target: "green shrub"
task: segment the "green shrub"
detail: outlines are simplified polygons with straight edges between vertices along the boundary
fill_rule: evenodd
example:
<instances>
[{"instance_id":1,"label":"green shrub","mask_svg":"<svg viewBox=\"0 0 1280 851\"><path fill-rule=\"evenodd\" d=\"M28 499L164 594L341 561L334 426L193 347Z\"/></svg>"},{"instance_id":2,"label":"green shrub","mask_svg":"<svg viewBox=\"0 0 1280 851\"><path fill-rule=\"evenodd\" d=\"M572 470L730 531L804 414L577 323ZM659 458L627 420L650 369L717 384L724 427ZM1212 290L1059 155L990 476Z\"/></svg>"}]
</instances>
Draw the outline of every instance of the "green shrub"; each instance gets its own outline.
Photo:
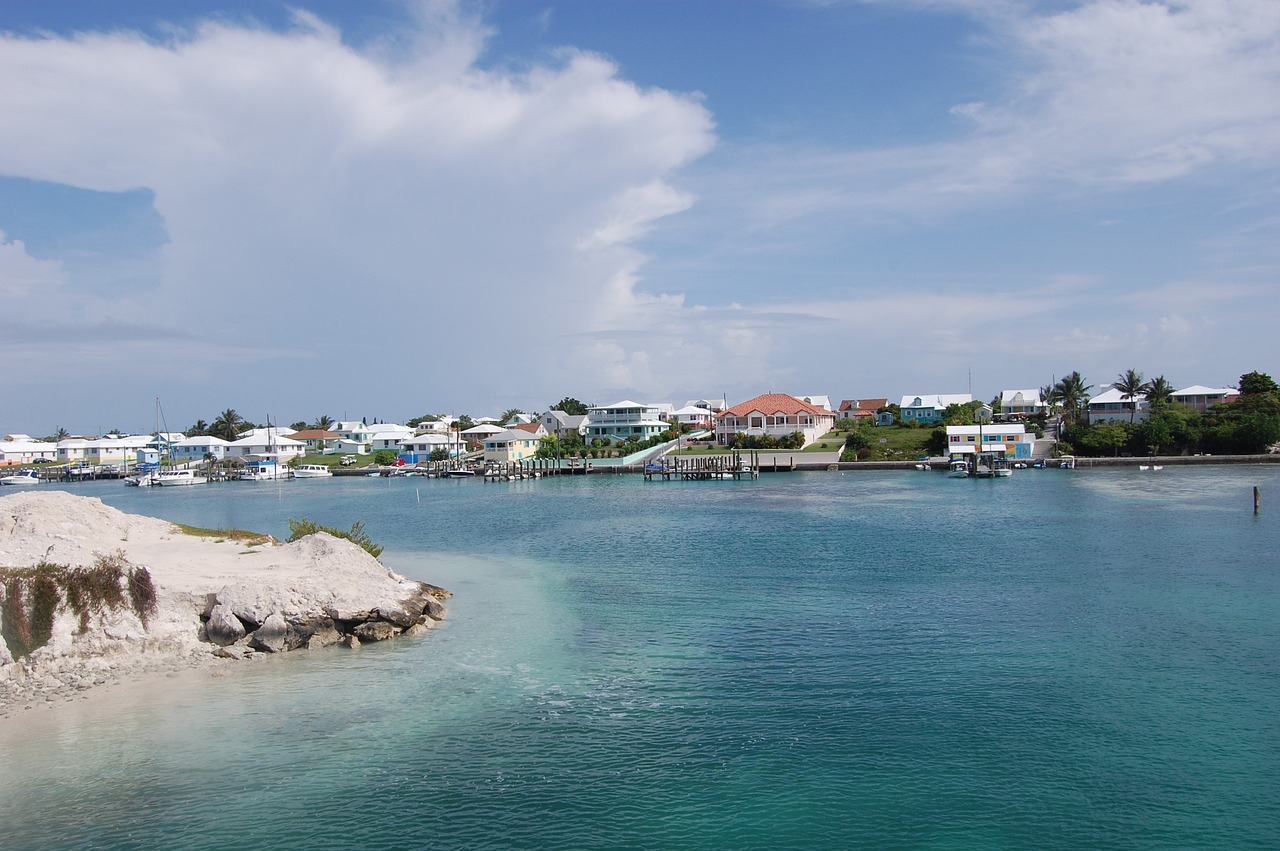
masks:
<instances>
[{"instance_id":1,"label":"green shrub","mask_svg":"<svg viewBox=\"0 0 1280 851\"><path fill-rule=\"evenodd\" d=\"M350 531L344 531L331 527L322 526L306 519L290 519L289 524L291 533L288 542L294 542L306 536L320 532L325 532L331 535L348 540L358 545L371 555L376 558L382 553L383 547L374 543L364 530L362 521L358 521L353 524Z\"/></svg>"}]
</instances>

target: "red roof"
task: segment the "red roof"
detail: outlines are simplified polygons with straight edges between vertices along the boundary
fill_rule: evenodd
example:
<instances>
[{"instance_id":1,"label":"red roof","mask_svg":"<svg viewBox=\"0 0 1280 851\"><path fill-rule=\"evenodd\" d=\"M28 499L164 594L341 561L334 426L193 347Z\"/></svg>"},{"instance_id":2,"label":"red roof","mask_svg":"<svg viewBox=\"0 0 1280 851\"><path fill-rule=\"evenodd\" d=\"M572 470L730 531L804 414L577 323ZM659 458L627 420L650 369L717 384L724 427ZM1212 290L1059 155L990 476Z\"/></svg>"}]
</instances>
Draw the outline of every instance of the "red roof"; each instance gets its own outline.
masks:
<instances>
[{"instance_id":1,"label":"red roof","mask_svg":"<svg viewBox=\"0 0 1280 851\"><path fill-rule=\"evenodd\" d=\"M771 393L761 395L723 411L719 416L742 416L755 412L767 415L808 413L833 416L832 412L805 402L788 394Z\"/></svg>"},{"instance_id":2,"label":"red roof","mask_svg":"<svg viewBox=\"0 0 1280 851\"><path fill-rule=\"evenodd\" d=\"M513 426L514 429L527 431L535 434L542 428L541 423L521 423Z\"/></svg>"},{"instance_id":3,"label":"red roof","mask_svg":"<svg viewBox=\"0 0 1280 851\"><path fill-rule=\"evenodd\" d=\"M300 440L337 440L342 438L342 435L325 430L317 429L306 429L295 432L288 436L293 439Z\"/></svg>"}]
</instances>

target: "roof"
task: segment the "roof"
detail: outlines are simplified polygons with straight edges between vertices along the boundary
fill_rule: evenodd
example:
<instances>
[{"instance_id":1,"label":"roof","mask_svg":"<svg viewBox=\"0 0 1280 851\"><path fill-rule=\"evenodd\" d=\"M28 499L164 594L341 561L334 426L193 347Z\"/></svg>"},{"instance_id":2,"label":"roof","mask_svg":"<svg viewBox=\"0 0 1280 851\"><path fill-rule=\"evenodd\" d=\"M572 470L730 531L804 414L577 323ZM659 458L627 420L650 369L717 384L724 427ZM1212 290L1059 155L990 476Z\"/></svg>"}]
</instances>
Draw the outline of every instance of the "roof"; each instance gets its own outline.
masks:
<instances>
[{"instance_id":1,"label":"roof","mask_svg":"<svg viewBox=\"0 0 1280 851\"><path fill-rule=\"evenodd\" d=\"M1032 389L1012 390L1001 390L1001 405L1016 404L1028 404L1039 405L1043 403L1040 391L1037 387Z\"/></svg>"},{"instance_id":2,"label":"roof","mask_svg":"<svg viewBox=\"0 0 1280 851\"><path fill-rule=\"evenodd\" d=\"M778 414L790 414L807 413L832 415L831 411L813 405L791 395L778 393L770 393L761 395L727 409L719 416L742 416L757 412L767 415Z\"/></svg>"},{"instance_id":3,"label":"roof","mask_svg":"<svg viewBox=\"0 0 1280 851\"><path fill-rule=\"evenodd\" d=\"M884 398L843 400L840 404L839 411L861 411L874 413L888 405L888 397Z\"/></svg>"},{"instance_id":4,"label":"roof","mask_svg":"<svg viewBox=\"0 0 1280 851\"><path fill-rule=\"evenodd\" d=\"M490 435L485 438L485 443L504 444L519 440L531 440L536 439L536 436L522 429L514 428Z\"/></svg>"},{"instance_id":5,"label":"roof","mask_svg":"<svg viewBox=\"0 0 1280 851\"><path fill-rule=\"evenodd\" d=\"M973 401L971 394L914 394L903 396L900 403L900 408L930 407L941 410L953 404L967 404ZM916 399L921 400L917 405Z\"/></svg>"},{"instance_id":6,"label":"roof","mask_svg":"<svg viewBox=\"0 0 1280 851\"><path fill-rule=\"evenodd\" d=\"M1184 389L1178 390L1171 394L1173 396L1227 395L1238 395L1240 391L1236 388L1212 388L1199 385L1194 385Z\"/></svg>"},{"instance_id":7,"label":"roof","mask_svg":"<svg viewBox=\"0 0 1280 851\"><path fill-rule=\"evenodd\" d=\"M520 423L513 426L512 430L516 430L525 431L536 435L540 431L545 431L545 430L541 423L536 422L534 423Z\"/></svg>"},{"instance_id":8,"label":"roof","mask_svg":"<svg viewBox=\"0 0 1280 851\"><path fill-rule=\"evenodd\" d=\"M290 436L294 439L299 440L336 440L342 437L340 434L322 429L308 429L295 432Z\"/></svg>"}]
</instances>

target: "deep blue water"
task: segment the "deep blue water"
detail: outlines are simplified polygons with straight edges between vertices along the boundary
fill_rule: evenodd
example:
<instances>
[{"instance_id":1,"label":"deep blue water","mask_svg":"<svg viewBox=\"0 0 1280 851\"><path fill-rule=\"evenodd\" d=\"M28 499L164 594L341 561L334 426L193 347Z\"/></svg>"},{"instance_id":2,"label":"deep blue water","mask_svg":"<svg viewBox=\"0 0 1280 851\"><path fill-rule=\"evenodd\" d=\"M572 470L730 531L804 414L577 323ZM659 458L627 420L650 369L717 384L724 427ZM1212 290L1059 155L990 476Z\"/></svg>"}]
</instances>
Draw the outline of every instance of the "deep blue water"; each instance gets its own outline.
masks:
<instances>
[{"instance_id":1,"label":"deep blue water","mask_svg":"<svg viewBox=\"0 0 1280 851\"><path fill-rule=\"evenodd\" d=\"M750 482L654 482L607 476L515 483L362 478L165 490L97 483L68 488L124 509L211 527L234 526L286 536L291 516L344 527L361 519L394 570L453 589L450 621L423 639L273 658L129 692L90 713L77 701L0 728L0 835L6 848L208 848L268 844L283 848L1273 848L1280 837L1280 467L1220 467L1213 469L1021 471L1007 481L957 481L926 473L775 474ZM1253 486L1263 490L1262 514L1252 514Z\"/></svg>"}]
</instances>

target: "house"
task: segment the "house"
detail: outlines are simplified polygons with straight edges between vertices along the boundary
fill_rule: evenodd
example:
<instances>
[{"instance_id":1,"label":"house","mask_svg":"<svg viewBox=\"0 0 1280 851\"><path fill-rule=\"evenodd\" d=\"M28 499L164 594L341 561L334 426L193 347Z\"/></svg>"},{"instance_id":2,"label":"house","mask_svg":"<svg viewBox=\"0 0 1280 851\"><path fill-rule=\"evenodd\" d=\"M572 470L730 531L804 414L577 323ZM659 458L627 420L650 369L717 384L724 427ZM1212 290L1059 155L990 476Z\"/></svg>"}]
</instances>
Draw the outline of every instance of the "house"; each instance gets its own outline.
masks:
<instances>
[{"instance_id":1,"label":"house","mask_svg":"<svg viewBox=\"0 0 1280 851\"><path fill-rule=\"evenodd\" d=\"M113 436L97 438L68 438L58 443L58 458L60 462L91 465L108 464L128 465L136 459L138 450L155 444L155 439L150 435Z\"/></svg>"},{"instance_id":2,"label":"house","mask_svg":"<svg viewBox=\"0 0 1280 851\"><path fill-rule=\"evenodd\" d=\"M795 397L815 407L830 411L833 410L831 406L830 397L826 395L807 395Z\"/></svg>"},{"instance_id":3,"label":"house","mask_svg":"<svg viewBox=\"0 0 1280 851\"><path fill-rule=\"evenodd\" d=\"M803 434L803 445L808 445L832 430L836 416L832 411L818 407L797 397L786 394L771 393L761 395L729 408L718 416L716 426L716 442L720 445L729 445L734 435L787 437L796 432Z\"/></svg>"},{"instance_id":4,"label":"house","mask_svg":"<svg viewBox=\"0 0 1280 851\"><path fill-rule=\"evenodd\" d=\"M672 422L682 426L705 429L714 427L715 413L707 408L696 406L686 406L672 412L670 416Z\"/></svg>"},{"instance_id":5,"label":"house","mask_svg":"<svg viewBox=\"0 0 1280 851\"><path fill-rule=\"evenodd\" d=\"M39 459L52 461L58 457L57 444L40 441L35 441L24 435L9 436L15 439L0 441L0 465L29 464Z\"/></svg>"},{"instance_id":6,"label":"house","mask_svg":"<svg viewBox=\"0 0 1280 851\"><path fill-rule=\"evenodd\" d=\"M947 451L951 457L976 453L995 453L1009 459L1030 459L1033 454L1035 434L1027 431L1022 423L1007 423L995 425L966 425L946 427Z\"/></svg>"},{"instance_id":7,"label":"house","mask_svg":"<svg viewBox=\"0 0 1280 851\"><path fill-rule=\"evenodd\" d=\"M341 434L324 429L302 429L290 435L291 439L303 441L306 446L307 454L336 454L338 450L338 443L343 439Z\"/></svg>"},{"instance_id":8,"label":"house","mask_svg":"<svg viewBox=\"0 0 1280 851\"><path fill-rule=\"evenodd\" d=\"M703 408L715 414L722 412L728 408L727 400L721 399L710 400L704 399L687 400L683 407L685 408L694 407Z\"/></svg>"},{"instance_id":9,"label":"house","mask_svg":"<svg viewBox=\"0 0 1280 851\"><path fill-rule=\"evenodd\" d=\"M374 453L383 450L399 452L403 442L414 436L414 429L402 425L385 423L370 427L377 430L371 432L368 437L369 446Z\"/></svg>"},{"instance_id":10,"label":"house","mask_svg":"<svg viewBox=\"0 0 1280 851\"><path fill-rule=\"evenodd\" d=\"M219 461L226 457L228 441L218 437L206 435L198 435L175 441L170 448L170 452L173 459L179 461L201 461L208 455Z\"/></svg>"},{"instance_id":11,"label":"house","mask_svg":"<svg viewBox=\"0 0 1280 851\"><path fill-rule=\"evenodd\" d=\"M513 426L513 430L521 430L532 434L540 440L549 435L548 430L539 422L531 422L518 424Z\"/></svg>"},{"instance_id":12,"label":"house","mask_svg":"<svg viewBox=\"0 0 1280 851\"><path fill-rule=\"evenodd\" d=\"M305 454L306 446L305 442L282 436L275 428L269 429L252 429L242 433L240 438L226 445L224 459L243 459L250 455L262 458L273 458L279 461L287 462L291 458Z\"/></svg>"},{"instance_id":13,"label":"house","mask_svg":"<svg viewBox=\"0 0 1280 851\"><path fill-rule=\"evenodd\" d=\"M465 450L465 445L460 437L455 432L446 433L426 433L404 439L400 446L399 457L409 464L414 464L430 461L432 453L442 449L450 457L455 457Z\"/></svg>"},{"instance_id":14,"label":"house","mask_svg":"<svg viewBox=\"0 0 1280 851\"><path fill-rule=\"evenodd\" d=\"M1002 419L1021 418L1040 415L1048 413L1049 407L1042 397L1038 388L1019 390L1002 390L1000 398L1000 415Z\"/></svg>"},{"instance_id":15,"label":"house","mask_svg":"<svg viewBox=\"0 0 1280 851\"><path fill-rule=\"evenodd\" d=\"M1141 396L1129 397L1112 385L1105 385L1105 390L1089 400L1087 407L1088 422L1092 424L1102 422L1144 422L1150 414L1148 401Z\"/></svg>"},{"instance_id":16,"label":"house","mask_svg":"<svg viewBox=\"0 0 1280 851\"><path fill-rule=\"evenodd\" d=\"M952 404L970 404L973 400L971 394L930 394L927 395L903 396L900 403L900 417L903 423L916 422L935 423L942 419L943 411Z\"/></svg>"},{"instance_id":17,"label":"house","mask_svg":"<svg viewBox=\"0 0 1280 851\"><path fill-rule=\"evenodd\" d=\"M523 424L528 424L534 422L534 418L530 415L523 412L517 411L503 424L508 427L514 427Z\"/></svg>"},{"instance_id":18,"label":"house","mask_svg":"<svg viewBox=\"0 0 1280 851\"><path fill-rule=\"evenodd\" d=\"M534 458L541 441L541 437L522 429L508 429L487 437L484 442L484 461L489 462L517 462Z\"/></svg>"},{"instance_id":19,"label":"house","mask_svg":"<svg viewBox=\"0 0 1280 851\"><path fill-rule=\"evenodd\" d=\"M851 419L857 421L867 420L881 425L877 413L888 405L888 398L886 398L842 400L836 412L838 419ZM892 424L892 414L888 424Z\"/></svg>"},{"instance_id":20,"label":"house","mask_svg":"<svg viewBox=\"0 0 1280 851\"><path fill-rule=\"evenodd\" d=\"M1199 385L1194 385L1174 392L1171 396L1172 401L1186 405L1198 411L1203 412L1216 404L1226 404L1234 401L1240 396L1237 388L1212 388Z\"/></svg>"},{"instance_id":21,"label":"house","mask_svg":"<svg viewBox=\"0 0 1280 851\"><path fill-rule=\"evenodd\" d=\"M485 440L491 436L499 434L505 430L491 423L482 423L474 426L461 432L461 437L466 440L469 444L483 444Z\"/></svg>"},{"instance_id":22,"label":"house","mask_svg":"<svg viewBox=\"0 0 1280 851\"><path fill-rule=\"evenodd\" d=\"M666 432L670 426L662 419L663 405L653 404L642 404L626 400L609 405L593 407L589 409L585 435L589 440L602 439L625 441L633 437L641 442Z\"/></svg>"},{"instance_id":23,"label":"house","mask_svg":"<svg viewBox=\"0 0 1280 851\"><path fill-rule=\"evenodd\" d=\"M539 421L549 434L562 438L571 433L581 435L585 434L587 415L569 415L563 411L552 409L543 414Z\"/></svg>"}]
</instances>

